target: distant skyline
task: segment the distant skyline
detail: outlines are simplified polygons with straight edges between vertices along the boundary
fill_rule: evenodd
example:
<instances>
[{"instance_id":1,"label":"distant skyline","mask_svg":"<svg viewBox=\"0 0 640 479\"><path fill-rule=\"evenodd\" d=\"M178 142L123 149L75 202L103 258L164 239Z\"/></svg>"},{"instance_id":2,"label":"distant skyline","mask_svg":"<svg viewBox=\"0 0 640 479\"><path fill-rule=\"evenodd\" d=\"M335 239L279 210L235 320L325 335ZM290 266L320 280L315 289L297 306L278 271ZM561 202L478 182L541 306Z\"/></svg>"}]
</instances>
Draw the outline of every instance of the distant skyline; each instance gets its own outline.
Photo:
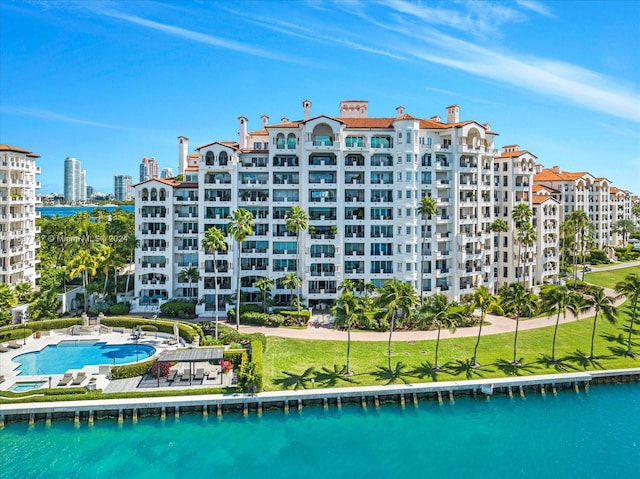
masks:
<instances>
[{"instance_id":1,"label":"distant skyline","mask_svg":"<svg viewBox=\"0 0 640 479\"><path fill-rule=\"evenodd\" d=\"M283 116L293 120L303 118L302 100L313 101L311 115L338 116L339 101L348 99L369 100L370 117L391 117L399 105L415 117L446 116L445 106L460 104L460 119L489 123L498 134L497 147L515 143L535 154L541 164L606 177L616 186L640 194L640 28L640 1L422 1L259 1L249 2L62 0L1 0L0 11L0 141L39 153L41 193L63 192L65 157L77 157L87 172L87 183L98 191L112 192L115 174L137 176L143 157L155 157L160 167L177 169L178 135L188 136L190 149L218 140L238 140L238 115L249 118L248 130L260 130L262 114L276 124Z\"/></svg>"}]
</instances>

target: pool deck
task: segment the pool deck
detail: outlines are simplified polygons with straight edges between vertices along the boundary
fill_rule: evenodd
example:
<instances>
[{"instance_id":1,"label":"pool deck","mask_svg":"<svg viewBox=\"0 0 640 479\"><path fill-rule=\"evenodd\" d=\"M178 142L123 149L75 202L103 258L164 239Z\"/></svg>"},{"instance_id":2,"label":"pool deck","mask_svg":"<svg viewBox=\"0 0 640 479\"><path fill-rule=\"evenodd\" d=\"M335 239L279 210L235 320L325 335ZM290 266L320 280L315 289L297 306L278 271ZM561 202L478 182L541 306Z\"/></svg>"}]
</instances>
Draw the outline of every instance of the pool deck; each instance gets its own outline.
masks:
<instances>
[{"instance_id":1,"label":"pool deck","mask_svg":"<svg viewBox=\"0 0 640 479\"><path fill-rule=\"evenodd\" d=\"M27 375L22 374L17 369L20 365L13 361L15 357L26 353L40 351L50 345L55 345L64 341L92 341L103 342L107 344L135 344L135 340L131 336L130 329L123 332L102 332L96 328L82 328L82 334L72 335L65 332L55 331L46 332L39 338L27 337L24 345L22 340L15 341L23 346L0 354L0 376L5 377L0 386L0 391L10 390L16 383L27 382L45 382L44 387L49 387L49 380L52 388L86 386L91 383L98 389L105 389L111 381L107 377L110 365L106 364L101 366L96 365L88 366L78 369L70 369L66 372L72 373L75 378L80 371L86 372L86 379L79 383L72 386L71 382L66 386L57 386L64 374L49 374ZM176 348L166 343L167 339L174 336L159 333L157 339L154 333L146 333L137 344L155 347L157 354L166 349Z\"/></svg>"}]
</instances>

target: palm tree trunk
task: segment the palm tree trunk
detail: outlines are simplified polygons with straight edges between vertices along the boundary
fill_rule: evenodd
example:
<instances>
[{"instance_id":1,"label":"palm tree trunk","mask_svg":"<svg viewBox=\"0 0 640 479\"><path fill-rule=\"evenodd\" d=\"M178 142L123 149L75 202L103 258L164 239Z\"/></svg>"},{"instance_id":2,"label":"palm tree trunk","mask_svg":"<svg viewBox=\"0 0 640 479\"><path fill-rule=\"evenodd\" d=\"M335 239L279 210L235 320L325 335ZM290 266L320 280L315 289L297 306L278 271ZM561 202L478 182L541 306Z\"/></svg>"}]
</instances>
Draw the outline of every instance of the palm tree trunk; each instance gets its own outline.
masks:
<instances>
[{"instance_id":1,"label":"palm tree trunk","mask_svg":"<svg viewBox=\"0 0 640 479\"><path fill-rule=\"evenodd\" d=\"M426 225L425 223L424 228L421 253L420 276L419 287L420 285L420 303L424 305L424 263L425 253L426 231Z\"/></svg>"},{"instance_id":2,"label":"palm tree trunk","mask_svg":"<svg viewBox=\"0 0 640 479\"><path fill-rule=\"evenodd\" d=\"M551 362L554 363L555 361L555 348L557 333L560 317L560 310L557 315L554 331L552 343L552 349Z\"/></svg>"},{"instance_id":3,"label":"palm tree trunk","mask_svg":"<svg viewBox=\"0 0 640 479\"><path fill-rule=\"evenodd\" d=\"M391 343L395 320L395 311L396 313L395 307L392 313L390 327L390 331L388 343L388 371L390 372L392 371L391 362Z\"/></svg>"},{"instance_id":4,"label":"palm tree trunk","mask_svg":"<svg viewBox=\"0 0 640 479\"><path fill-rule=\"evenodd\" d=\"M218 280L217 263L216 256L214 250L213 257L214 274L215 304L215 329L214 336L215 340L218 340L218 331L219 311L218 300L219 296L218 287Z\"/></svg>"},{"instance_id":5,"label":"palm tree trunk","mask_svg":"<svg viewBox=\"0 0 640 479\"><path fill-rule=\"evenodd\" d=\"M483 312L481 316L481 321L479 326L479 330L476 343L474 349L473 357L471 365L473 367L480 366L477 362L477 352L480 342L481 335L483 323L486 316L486 313Z\"/></svg>"},{"instance_id":6,"label":"palm tree trunk","mask_svg":"<svg viewBox=\"0 0 640 479\"><path fill-rule=\"evenodd\" d=\"M238 255L237 276L237 280L236 303L236 309L235 313L236 317L236 327L239 332L240 319L240 315L241 287L241 245L242 244L238 243Z\"/></svg>"},{"instance_id":7,"label":"palm tree trunk","mask_svg":"<svg viewBox=\"0 0 640 479\"><path fill-rule=\"evenodd\" d=\"M594 344L596 329L596 323L598 315L598 311L597 310L594 319L592 332L591 339L591 343L590 354L589 359L595 359L594 352Z\"/></svg>"},{"instance_id":8,"label":"palm tree trunk","mask_svg":"<svg viewBox=\"0 0 640 479\"><path fill-rule=\"evenodd\" d=\"M348 339L347 346L347 359L346 370L346 374L349 375L351 374L350 369L350 341L351 323L349 322L347 326L347 335Z\"/></svg>"},{"instance_id":9,"label":"palm tree trunk","mask_svg":"<svg viewBox=\"0 0 640 479\"><path fill-rule=\"evenodd\" d=\"M633 302L632 312L632 316L631 320L629 333L628 340L628 347L626 355L628 356L635 357L635 356L632 350L632 339L633 327L635 322L637 302L638 300L638 296L636 295Z\"/></svg>"},{"instance_id":10,"label":"palm tree trunk","mask_svg":"<svg viewBox=\"0 0 640 479\"><path fill-rule=\"evenodd\" d=\"M433 371L439 371L438 362L439 343L440 337L442 321L438 321L438 331L436 343L435 356Z\"/></svg>"},{"instance_id":11,"label":"palm tree trunk","mask_svg":"<svg viewBox=\"0 0 640 479\"><path fill-rule=\"evenodd\" d=\"M513 365L517 365L518 364L517 357L517 339L518 335L519 319L519 313L517 313L516 316L516 326L514 338L513 353L513 359L512 363Z\"/></svg>"}]
</instances>

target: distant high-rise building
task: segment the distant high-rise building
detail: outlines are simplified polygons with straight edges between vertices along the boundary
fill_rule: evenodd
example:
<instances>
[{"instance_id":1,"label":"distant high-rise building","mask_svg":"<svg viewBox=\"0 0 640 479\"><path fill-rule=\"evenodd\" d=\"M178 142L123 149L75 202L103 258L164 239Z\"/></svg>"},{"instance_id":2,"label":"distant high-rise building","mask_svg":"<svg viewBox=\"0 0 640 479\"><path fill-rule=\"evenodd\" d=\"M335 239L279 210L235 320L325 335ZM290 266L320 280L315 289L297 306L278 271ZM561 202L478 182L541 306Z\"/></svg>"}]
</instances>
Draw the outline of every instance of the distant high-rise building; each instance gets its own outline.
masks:
<instances>
[{"instance_id":1,"label":"distant high-rise building","mask_svg":"<svg viewBox=\"0 0 640 479\"><path fill-rule=\"evenodd\" d=\"M156 158L146 158L146 157L142 159L140 166L140 182L146 181L150 179L157 178L159 175L159 166L155 159Z\"/></svg>"},{"instance_id":2,"label":"distant high-rise building","mask_svg":"<svg viewBox=\"0 0 640 479\"><path fill-rule=\"evenodd\" d=\"M126 201L131 200L132 196L131 192L132 178L130 175L114 175L114 199L120 201Z\"/></svg>"},{"instance_id":3,"label":"distant high-rise building","mask_svg":"<svg viewBox=\"0 0 640 479\"><path fill-rule=\"evenodd\" d=\"M34 287L39 274L36 270L36 251L38 247L36 240L36 227L35 223L37 215L36 208L40 203L35 191L40 188L40 183L36 179L36 175L40 174L40 169L36 164L36 160L39 156L27 150L2 143L0 147L0 284L9 284L13 286L26 281Z\"/></svg>"},{"instance_id":4,"label":"distant high-rise building","mask_svg":"<svg viewBox=\"0 0 640 479\"><path fill-rule=\"evenodd\" d=\"M95 192L95 188L93 186L89 185L87 185L86 188L86 199L90 199L94 196Z\"/></svg>"},{"instance_id":5,"label":"distant high-rise building","mask_svg":"<svg viewBox=\"0 0 640 479\"><path fill-rule=\"evenodd\" d=\"M80 179L79 192L80 194L79 201L86 201L87 197L86 182L86 170L81 170L80 175Z\"/></svg>"},{"instance_id":6,"label":"distant high-rise building","mask_svg":"<svg viewBox=\"0 0 640 479\"><path fill-rule=\"evenodd\" d=\"M164 179L169 178L171 178L175 176L172 168L162 168L161 172L160 177Z\"/></svg>"},{"instance_id":7,"label":"distant high-rise building","mask_svg":"<svg viewBox=\"0 0 640 479\"><path fill-rule=\"evenodd\" d=\"M75 158L71 157L66 157L64 165L64 197L66 203L75 203L83 200L85 192L81 190L81 186L82 182L81 177L81 162Z\"/></svg>"}]
</instances>

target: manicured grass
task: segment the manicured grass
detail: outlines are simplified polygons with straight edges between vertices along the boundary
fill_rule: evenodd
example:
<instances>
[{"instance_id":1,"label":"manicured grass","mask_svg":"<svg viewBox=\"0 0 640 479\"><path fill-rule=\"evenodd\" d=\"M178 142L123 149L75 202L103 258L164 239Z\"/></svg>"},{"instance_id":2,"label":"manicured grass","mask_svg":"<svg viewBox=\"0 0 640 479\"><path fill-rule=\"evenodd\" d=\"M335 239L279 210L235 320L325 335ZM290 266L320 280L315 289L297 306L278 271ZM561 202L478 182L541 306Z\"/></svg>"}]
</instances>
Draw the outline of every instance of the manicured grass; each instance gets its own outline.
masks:
<instances>
[{"instance_id":1,"label":"manicured grass","mask_svg":"<svg viewBox=\"0 0 640 479\"><path fill-rule=\"evenodd\" d=\"M431 372L435 351L436 341L394 342L392 349L392 363L395 368L393 373L386 372L387 358L387 342L351 342L351 368L355 375L348 377L339 373L346 363L346 341L332 341L302 340L270 337L264 359L265 371L265 390L274 390L317 387L343 387L361 385L380 385L404 382L409 383L488 378L522 375L548 374L564 372L639 367L640 359L633 359L625 356L630 314L628 302L620 308L617 326L598 320L594 353L601 358L592 361L588 359L593 318L586 318L576 322L560 325L556 343L557 364L549 364L547 360L551 352L554 320L550 319L548 327L519 332L517 355L523 366L516 368L509 364L513 356L513 333L486 336L482 338L477 359L483 366L478 369L469 368L476 337L465 337L440 340L439 365L444 371L436 373ZM617 270L587 274L587 281L611 287L631 272L640 272L639 266ZM636 325L633 338L634 349L640 353L640 326Z\"/></svg>"},{"instance_id":2,"label":"manicured grass","mask_svg":"<svg viewBox=\"0 0 640 479\"><path fill-rule=\"evenodd\" d=\"M605 287L614 288L616 283L621 282L629 273L635 273L640 275L640 266L635 266L626 268L604 271L597 271L586 273L585 278L586 282Z\"/></svg>"}]
</instances>

